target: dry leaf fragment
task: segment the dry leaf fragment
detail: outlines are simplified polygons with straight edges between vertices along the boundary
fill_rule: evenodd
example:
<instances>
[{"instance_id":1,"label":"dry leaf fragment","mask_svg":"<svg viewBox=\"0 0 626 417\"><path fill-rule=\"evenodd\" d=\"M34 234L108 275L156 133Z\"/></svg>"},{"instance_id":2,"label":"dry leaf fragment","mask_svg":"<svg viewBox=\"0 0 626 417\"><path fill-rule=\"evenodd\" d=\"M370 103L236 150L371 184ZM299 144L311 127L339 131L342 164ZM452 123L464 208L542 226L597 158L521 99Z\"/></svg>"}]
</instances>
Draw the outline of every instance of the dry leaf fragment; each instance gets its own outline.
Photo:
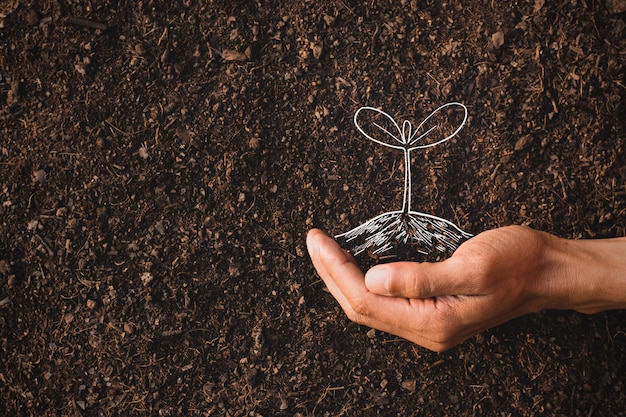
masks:
<instances>
[{"instance_id":1,"label":"dry leaf fragment","mask_svg":"<svg viewBox=\"0 0 626 417\"><path fill-rule=\"evenodd\" d=\"M531 135L527 135L520 137L516 142L514 148L517 152L518 151L525 149L527 147L532 143L533 139Z\"/></svg>"},{"instance_id":2,"label":"dry leaf fragment","mask_svg":"<svg viewBox=\"0 0 626 417\"><path fill-rule=\"evenodd\" d=\"M246 61L247 59L246 55L243 53L234 50L226 49L221 52L221 54L222 58L227 61Z\"/></svg>"}]
</instances>

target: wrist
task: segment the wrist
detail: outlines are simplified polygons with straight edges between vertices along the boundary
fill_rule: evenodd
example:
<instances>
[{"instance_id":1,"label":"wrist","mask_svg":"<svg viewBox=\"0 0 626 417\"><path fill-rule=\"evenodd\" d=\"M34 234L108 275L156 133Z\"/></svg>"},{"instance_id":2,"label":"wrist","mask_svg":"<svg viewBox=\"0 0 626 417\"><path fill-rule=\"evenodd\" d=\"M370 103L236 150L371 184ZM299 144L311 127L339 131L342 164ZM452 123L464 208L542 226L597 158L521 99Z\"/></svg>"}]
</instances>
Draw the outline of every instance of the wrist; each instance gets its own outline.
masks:
<instances>
[{"instance_id":1,"label":"wrist","mask_svg":"<svg viewBox=\"0 0 626 417\"><path fill-rule=\"evenodd\" d=\"M546 263L547 281L551 283L551 289L546 308L570 309L589 314L607 310L626 308L626 238L605 239L571 240L550 236L546 246Z\"/></svg>"}]
</instances>

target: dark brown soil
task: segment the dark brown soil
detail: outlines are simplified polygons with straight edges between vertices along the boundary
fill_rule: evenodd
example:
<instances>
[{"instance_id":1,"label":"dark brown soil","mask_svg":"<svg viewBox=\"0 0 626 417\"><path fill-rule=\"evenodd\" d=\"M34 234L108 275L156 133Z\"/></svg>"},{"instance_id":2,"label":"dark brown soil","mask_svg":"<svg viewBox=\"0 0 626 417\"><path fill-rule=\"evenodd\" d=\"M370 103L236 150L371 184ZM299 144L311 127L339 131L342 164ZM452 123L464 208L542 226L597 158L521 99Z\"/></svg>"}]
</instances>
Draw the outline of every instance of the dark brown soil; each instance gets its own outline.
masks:
<instances>
[{"instance_id":1,"label":"dark brown soil","mask_svg":"<svg viewBox=\"0 0 626 417\"><path fill-rule=\"evenodd\" d=\"M567 312L549 312L524 317L483 333L440 355L391 336L350 323L314 272L305 251L305 234L313 226L339 234L384 211L400 209L402 190L402 162L396 153L366 140L355 129L351 117L360 106L378 106L397 118L418 122L444 102L459 101L469 107L469 122L453 141L414 155L414 208L450 219L471 233L509 224L522 224L574 239L626 235L626 5L620 0L525 1L353 0L285 1L246 0L96 1L0 1L0 409L8 416L208 415L213 416L484 416L626 416L626 312L611 312L590 316Z\"/></svg>"}]
</instances>

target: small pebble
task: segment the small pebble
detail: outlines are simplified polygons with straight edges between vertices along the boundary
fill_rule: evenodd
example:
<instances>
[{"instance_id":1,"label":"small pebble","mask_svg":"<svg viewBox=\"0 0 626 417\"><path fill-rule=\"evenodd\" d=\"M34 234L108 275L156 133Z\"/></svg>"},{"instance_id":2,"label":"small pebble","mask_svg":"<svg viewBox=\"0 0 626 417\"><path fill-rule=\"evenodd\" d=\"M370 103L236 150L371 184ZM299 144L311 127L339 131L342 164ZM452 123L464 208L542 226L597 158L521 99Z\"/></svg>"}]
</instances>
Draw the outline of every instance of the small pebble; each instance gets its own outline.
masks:
<instances>
[{"instance_id":1,"label":"small pebble","mask_svg":"<svg viewBox=\"0 0 626 417\"><path fill-rule=\"evenodd\" d=\"M313 53L313 57L316 59L320 59L321 56L323 52L323 48L321 44L317 43L311 43L311 49Z\"/></svg>"},{"instance_id":2,"label":"small pebble","mask_svg":"<svg viewBox=\"0 0 626 417\"><path fill-rule=\"evenodd\" d=\"M149 272L143 272L140 277L141 281L144 286L147 286L153 279L153 275Z\"/></svg>"},{"instance_id":3,"label":"small pebble","mask_svg":"<svg viewBox=\"0 0 626 417\"><path fill-rule=\"evenodd\" d=\"M46 170L45 172L42 168L41 170L38 170L33 173L34 179L36 182L43 183L46 181L47 175Z\"/></svg>"},{"instance_id":4,"label":"small pebble","mask_svg":"<svg viewBox=\"0 0 626 417\"><path fill-rule=\"evenodd\" d=\"M145 55L146 51L146 47L141 43L137 43L134 48L136 54L140 56L141 56Z\"/></svg>"},{"instance_id":5,"label":"small pebble","mask_svg":"<svg viewBox=\"0 0 626 417\"><path fill-rule=\"evenodd\" d=\"M255 136L255 137L250 138L249 143L249 147L254 150L259 149L260 145L260 138L259 138Z\"/></svg>"},{"instance_id":6,"label":"small pebble","mask_svg":"<svg viewBox=\"0 0 626 417\"><path fill-rule=\"evenodd\" d=\"M498 49L504 45L505 41L505 37L503 31L499 31L492 34L492 42L495 49Z\"/></svg>"},{"instance_id":7,"label":"small pebble","mask_svg":"<svg viewBox=\"0 0 626 417\"><path fill-rule=\"evenodd\" d=\"M27 24L33 26L35 26L39 24L39 18L38 14L34 9L30 9L27 14L26 19Z\"/></svg>"}]
</instances>

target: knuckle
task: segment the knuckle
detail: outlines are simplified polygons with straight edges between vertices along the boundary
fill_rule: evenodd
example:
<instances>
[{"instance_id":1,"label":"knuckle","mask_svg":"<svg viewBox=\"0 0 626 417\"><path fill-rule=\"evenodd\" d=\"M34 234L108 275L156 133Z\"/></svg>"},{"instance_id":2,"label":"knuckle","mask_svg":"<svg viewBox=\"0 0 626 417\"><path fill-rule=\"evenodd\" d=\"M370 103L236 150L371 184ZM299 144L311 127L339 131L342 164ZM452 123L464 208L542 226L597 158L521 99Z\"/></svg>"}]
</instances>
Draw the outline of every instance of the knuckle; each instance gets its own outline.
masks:
<instances>
[{"instance_id":1,"label":"knuckle","mask_svg":"<svg viewBox=\"0 0 626 417\"><path fill-rule=\"evenodd\" d=\"M449 322L442 320L433 327L429 338L433 345L435 351L441 352L447 350L456 345L458 341L457 339L460 329Z\"/></svg>"},{"instance_id":2,"label":"knuckle","mask_svg":"<svg viewBox=\"0 0 626 417\"><path fill-rule=\"evenodd\" d=\"M394 270L389 279L388 287L390 294L403 296L421 298L430 296L431 287L428 278L418 265L405 265L400 269Z\"/></svg>"},{"instance_id":3,"label":"knuckle","mask_svg":"<svg viewBox=\"0 0 626 417\"><path fill-rule=\"evenodd\" d=\"M405 280L405 288L406 293L414 296L420 298L428 297L432 295L432 290L429 279L425 273L420 269L414 269L409 279Z\"/></svg>"},{"instance_id":4,"label":"knuckle","mask_svg":"<svg viewBox=\"0 0 626 417\"><path fill-rule=\"evenodd\" d=\"M443 340L441 341L431 341L432 345L428 348L436 352L443 352L453 347L456 343L453 342L449 340Z\"/></svg>"},{"instance_id":5,"label":"knuckle","mask_svg":"<svg viewBox=\"0 0 626 417\"><path fill-rule=\"evenodd\" d=\"M361 316L368 316L370 311L369 305L368 304L365 300L359 299L354 301L351 304L352 308L355 312L357 314Z\"/></svg>"},{"instance_id":6,"label":"knuckle","mask_svg":"<svg viewBox=\"0 0 626 417\"><path fill-rule=\"evenodd\" d=\"M440 346L444 346L450 343L450 339L451 337L450 332L447 331L447 329L440 329L433 334L432 335L432 339L431 339L436 345Z\"/></svg>"},{"instance_id":7,"label":"knuckle","mask_svg":"<svg viewBox=\"0 0 626 417\"><path fill-rule=\"evenodd\" d=\"M359 299L350 301L350 309L346 313L349 319L354 322L358 324L365 324L366 319L369 315L370 311L368 304L365 300Z\"/></svg>"},{"instance_id":8,"label":"knuckle","mask_svg":"<svg viewBox=\"0 0 626 417\"><path fill-rule=\"evenodd\" d=\"M471 280L466 283L469 291L482 292L489 284L489 280L497 269L497 265L498 259L489 253L482 252L474 254L476 256L464 257L460 262L459 268L462 268L466 276L471 277Z\"/></svg>"},{"instance_id":9,"label":"knuckle","mask_svg":"<svg viewBox=\"0 0 626 417\"><path fill-rule=\"evenodd\" d=\"M435 342L435 343L430 349L434 351L439 353L444 352L448 350L454 346L454 344L446 342Z\"/></svg>"},{"instance_id":10,"label":"knuckle","mask_svg":"<svg viewBox=\"0 0 626 417\"><path fill-rule=\"evenodd\" d=\"M418 276L412 281L411 289L416 296L420 298L425 298L430 297L434 294L430 284L429 280L422 276Z\"/></svg>"},{"instance_id":11,"label":"knuckle","mask_svg":"<svg viewBox=\"0 0 626 417\"><path fill-rule=\"evenodd\" d=\"M357 313L350 309L345 312L349 320L357 324L361 324L362 321Z\"/></svg>"}]
</instances>

